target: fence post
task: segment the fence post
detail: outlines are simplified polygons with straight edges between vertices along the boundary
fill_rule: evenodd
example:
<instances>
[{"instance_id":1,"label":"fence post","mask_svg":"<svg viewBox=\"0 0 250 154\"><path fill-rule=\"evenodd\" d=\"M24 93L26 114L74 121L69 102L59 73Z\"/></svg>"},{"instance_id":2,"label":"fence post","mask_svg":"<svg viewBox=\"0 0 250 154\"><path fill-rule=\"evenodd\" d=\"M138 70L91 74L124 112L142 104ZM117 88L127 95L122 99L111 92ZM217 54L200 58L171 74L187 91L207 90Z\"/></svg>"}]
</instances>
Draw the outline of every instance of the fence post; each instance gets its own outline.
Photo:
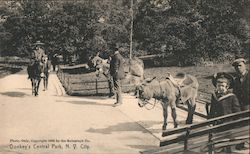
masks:
<instances>
[{"instance_id":1,"label":"fence post","mask_svg":"<svg viewBox=\"0 0 250 154\"><path fill-rule=\"evenodd\" d=\"M67 80L67 89L70 90L70 77L68 77Z\"/></svg>"},{"instance_id":2,"label":"fence post","mask_svg":"<svg viewBox=\"0 0 250 154\"><path fill-rule=\"evenodd\" d=\"M65 84L65 73L62 73L63 77L62 79L64 84Z\"/></svg>"},{"instance_id":3,"label":"fence post","mask_svg":"<svg viewBox=\"0 0 250 154\"><path fill-rule=\"evenodd\" d=\"M98 79L96 77L96 84L95 82L96 86L96 94L98 94Z\"/></svg>"},{"instance_id":4,"label":"fence post","mask_svg":"<svg viewBox=\"0 0 250 154\"><path fill-rule=\"evenodd\" d=\"M63 79L62 81L63 75L63 73L60 67L60 79L63 84Z\"/></svg>"},{"instance_id":5,"label":"fence post","mask_svg":"<svg viewBox=\"0 0 250 154\"><path fill-rule=\"evenodd\" d=\"M59 78L62 83L62 75L61 70L59 65L58 67L58 72L57 70L58 76Z\"/></svg>"},{"instance_id":6,"label":"fence post","mask_svg":"<svg viewBox=\"0 0 250 154\"><path fill-rule=\"evenodd\" d=\"M189 128L186 133L184 144L184 150L185 152L188 148L188 141L190 132Z\"/></svg>"},{"instance_id":7,"label":"fence post","mask_svg":"<svg viewBox=\"0 0 250 154\"><path fill-rule=\"evenodd\" d=\"M61 82L61 76L59 68L58 67L58 71L56 73L58 77L60 80Z\"/></svg>"},{"instance_id":8,"label":"fence post","mask_svg":"<svg viewBox=\"0 0 250 154\"><path fill-rule=\"evenodd\" d=\"M212 142L213 135L210 131L209 133L209 137L208 144L209 144L208 149L208 154L213 154L213 143L212 145L213 140Z\"/></svg>"}]
</instances>

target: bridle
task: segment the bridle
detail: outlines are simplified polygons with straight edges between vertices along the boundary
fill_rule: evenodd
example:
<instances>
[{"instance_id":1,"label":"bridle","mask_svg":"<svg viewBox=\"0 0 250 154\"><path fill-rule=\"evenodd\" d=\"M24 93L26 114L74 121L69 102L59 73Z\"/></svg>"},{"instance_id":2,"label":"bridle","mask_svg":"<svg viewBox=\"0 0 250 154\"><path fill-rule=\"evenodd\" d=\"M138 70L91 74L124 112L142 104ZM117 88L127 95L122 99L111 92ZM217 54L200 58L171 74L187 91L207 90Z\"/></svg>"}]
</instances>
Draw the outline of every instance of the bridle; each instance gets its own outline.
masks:
<instances>
[{"instance_id":1,"label":"bridle","mask_svg":"<svg viewBox=\"0 0 250 154\"><path fill-rule=\"evenodd\" d=\"M140 90L137 90L137 92L139 96L138 99L139 97L138 101L138 105L141 107L145 107L147 110L151 110L154 109L157 103L158 102L156 98L155 99L154 103L149 102L149 99L144 99L140 97L140 91L139 93ZM162 88L159 81L160 93L164 93L162 92ZM149 104L153 107L148 108L150 107L147 107L147 104ZM141 87L140 86L142 92L143 90L142 85Z\"/></svg>"},{"instance_id":2,"label":"bridle","mask_svg":"<svg viewBox=\"0 0 250 154\"><path fill-rule=\"evenodd\" d=\"M149 102L149 100L145 100L147 99L143 100L139 99L138 102L138 104L140 104L139 101L143 102L143 105L139 105L140 107L144 107L148 110L151 110L155 108L157 102L158 102L156 98L154 102L154 103ZM147 104L150 104L152 107L151 108L147 107Z\"/></svg>"}]
</instances>

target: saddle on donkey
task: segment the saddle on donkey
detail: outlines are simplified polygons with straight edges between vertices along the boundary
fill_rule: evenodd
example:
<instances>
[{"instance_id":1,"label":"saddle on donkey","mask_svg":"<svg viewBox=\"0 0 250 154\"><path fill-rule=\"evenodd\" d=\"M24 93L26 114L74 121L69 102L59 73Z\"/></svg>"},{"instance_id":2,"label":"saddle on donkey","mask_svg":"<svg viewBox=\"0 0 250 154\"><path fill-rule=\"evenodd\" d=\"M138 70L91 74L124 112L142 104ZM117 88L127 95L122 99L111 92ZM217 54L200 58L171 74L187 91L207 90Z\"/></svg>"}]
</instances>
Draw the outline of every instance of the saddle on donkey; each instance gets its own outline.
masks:
<instances>
[{"instance_id":1,"label":"saddle on donkey","mask_svg":"<svg viewBox=\"0 0 250 154\"><path fill-rule=\"evenodd\" d=\"M172 73L167 73L167 75L166 79L169 79L177 89L176 94L177 100L177 104L184 104L182 100L181 99L181 88L187 86L192 85L194 82L192 78L190 77L185 73L177 73L174 77L170 74Z\"/></svg>"}]
</instances>

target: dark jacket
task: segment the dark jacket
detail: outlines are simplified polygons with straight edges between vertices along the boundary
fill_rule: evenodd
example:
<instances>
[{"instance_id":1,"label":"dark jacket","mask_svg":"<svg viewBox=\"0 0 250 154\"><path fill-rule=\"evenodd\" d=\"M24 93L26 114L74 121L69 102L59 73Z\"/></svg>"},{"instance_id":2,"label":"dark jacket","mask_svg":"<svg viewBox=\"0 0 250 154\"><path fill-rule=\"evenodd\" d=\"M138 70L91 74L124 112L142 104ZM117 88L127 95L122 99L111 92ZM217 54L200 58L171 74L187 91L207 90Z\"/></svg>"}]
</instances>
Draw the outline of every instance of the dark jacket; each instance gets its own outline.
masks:
<instances>
[{"instance_id":1,"label":"dark jacket","mask_svg":"<svg viewBox=\"0 0 250 154\"><path fill-rule=\"evenodd\" d=\"M238 76L235 78L234 83L233 91L236 95L238 99L242 109L245 107L243 106L248 106L250 101L249 99L250 93L249 88L250 84L249 81L250 75L249 77L249 72L247 71L245 75L242 78Z\"/></svg>"},{"instance_id":2,"label":"dark jacket","mask_svg":"<svg viewBox=\"0 0 250 154\"><path fill-rule=\"evenodd\" d=\"M213 118L229 114L233 113L238 112L240 111L240 107L239 102L237 98L233 93L229 93L225 95L219 97L217 93L213 93L211 99L211 106L209 118Z\"/></svg>"},{"instance_id":3,"label":"dark jacket","mask_svg":"<svg viewBox=\"0 0 250 154\"><path fill-rule=\"evenodd\" d=\"M125 60L123 58L120 53L117 53L113 55L111 60L110 63L110 73L113 78L117 79L121 79L125 78L124 65Z\"/></svg>"}]
</instances>

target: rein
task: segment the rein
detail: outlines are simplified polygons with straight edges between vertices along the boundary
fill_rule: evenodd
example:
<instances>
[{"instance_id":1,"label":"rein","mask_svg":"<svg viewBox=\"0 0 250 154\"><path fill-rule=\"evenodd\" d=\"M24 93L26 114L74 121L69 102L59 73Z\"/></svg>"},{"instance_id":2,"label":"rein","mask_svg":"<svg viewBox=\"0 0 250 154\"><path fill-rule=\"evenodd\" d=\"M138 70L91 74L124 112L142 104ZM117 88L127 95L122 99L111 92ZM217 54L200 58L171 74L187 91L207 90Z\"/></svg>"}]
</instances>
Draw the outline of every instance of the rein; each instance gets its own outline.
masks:
<instances>
[{"instance_id":1,"label":"rein","mask_svg":"<svg viewBox=\"0 0 250 154\"><path fill-rule=\"evenodd\" d=\"M143 103L145 104L144 107L145 108L148 110L151 110L155 108L157 101L157 99L155 99L154 103L150 103L149 101L142 101L147 103ZM150 104L153 106L150 108L149 108L145 105Z\"/></svg>"},{"instance_id":2,"label":"rein","mask_svg":"<svg viewBox=\"0 0 250 154\"><path fill-rule=\"evenodd\" d=\"M146 103L143 104L146 104L144 106L147 110L151 110L155 108L157 102L160 102L156 100L158 99L155 98L155 100L153 104L146 100L142 101ZM161 86L159 81L159 86L161 95L163 95L163 91ZM149 108L146 106L147 104L151 104L152 106L153 107Z\"/></svg>"}]
</instances>

